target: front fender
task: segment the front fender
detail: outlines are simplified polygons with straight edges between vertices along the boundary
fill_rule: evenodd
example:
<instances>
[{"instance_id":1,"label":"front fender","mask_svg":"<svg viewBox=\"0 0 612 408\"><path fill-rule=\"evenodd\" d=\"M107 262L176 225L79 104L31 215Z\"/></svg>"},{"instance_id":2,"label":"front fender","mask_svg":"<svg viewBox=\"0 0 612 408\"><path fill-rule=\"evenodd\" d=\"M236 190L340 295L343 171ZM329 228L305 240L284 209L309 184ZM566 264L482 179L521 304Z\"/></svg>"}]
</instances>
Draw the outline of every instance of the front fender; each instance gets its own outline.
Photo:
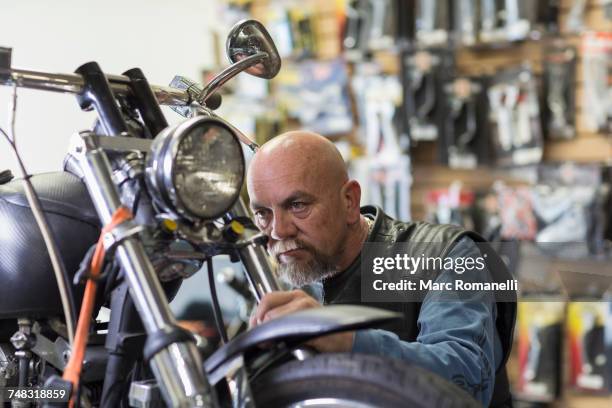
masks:
<instances>
[{"instance_id":1,"label":"front fender","mask_svg":"<svg viewBox=\"0 0 612 408\"><path fill-rule=\"evenodd\" d=\"M277 342L282 341L290 347L318 337L343 331L363 329L380 325L401 317L400 314L376 308L353 305L332 305L323 307L304 310L269 321L239 335L213 353L204 363L205 369L209 376L219 379L223 374L216 372L219 368L229 366L228 363L264 342Z\"/></svg>"}]
</instances>

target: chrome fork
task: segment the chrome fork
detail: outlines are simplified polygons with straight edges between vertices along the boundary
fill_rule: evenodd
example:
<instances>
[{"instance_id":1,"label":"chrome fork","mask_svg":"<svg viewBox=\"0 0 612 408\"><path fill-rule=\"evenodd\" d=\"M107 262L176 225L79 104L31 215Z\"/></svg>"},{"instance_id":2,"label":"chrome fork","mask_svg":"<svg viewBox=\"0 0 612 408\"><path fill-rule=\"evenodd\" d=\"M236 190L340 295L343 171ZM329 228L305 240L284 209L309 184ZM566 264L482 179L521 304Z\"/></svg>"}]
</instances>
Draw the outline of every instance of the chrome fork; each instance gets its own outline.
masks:
<instances>
[{"instance_id":1,"label":"chrome fork","mask_svg":"<svg viewBox=\"0 0 612 408\"><path fill-rule=\"evenodd\" d=\"M141 230L133 221L126 221L117 232L104 237L105 246L115 248L116 257L122 268L129 283L130 293L149 337L173 331L176 322L169 308L168 301L137 233ZM159 385L166 404L173 407L217 407L216 399L212 388L206 378L202 368L202 362L194 342L178 341L167 344L154 354L150 360L150 365ZM116 210L121 206L120 196L113 181L110 163L105 153L98 144L94 135L89 132L81 132L79 140L75 141L72 152L78 160L82 170L88 190L102 223L107 224Z\"/></svg>"}]
</instances>

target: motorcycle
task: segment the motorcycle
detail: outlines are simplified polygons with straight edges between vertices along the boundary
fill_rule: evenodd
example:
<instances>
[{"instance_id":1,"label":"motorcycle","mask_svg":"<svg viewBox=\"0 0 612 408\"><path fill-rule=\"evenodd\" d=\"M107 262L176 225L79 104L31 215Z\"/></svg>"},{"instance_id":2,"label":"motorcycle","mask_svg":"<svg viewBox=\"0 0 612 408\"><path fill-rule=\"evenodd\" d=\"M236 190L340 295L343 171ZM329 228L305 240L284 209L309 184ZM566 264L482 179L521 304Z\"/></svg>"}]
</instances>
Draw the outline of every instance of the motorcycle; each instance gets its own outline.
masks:
<instances>
[{"instance_id":1,"label":"motorcycle","mask_svg":"<svg viewBox=\"0 0 612 408\"><path fill-rule=\"evenodd\" d=\"M140 68L131 69L120 75L106 75L95 61L82 65L72 74L55 74L11 68L9 48L0 48L0 84L19 87L75 94L81 110L95 110L98 118L93 129L74 134L63 171L29 176L22 165L23 179L14 179L5 172L0 176L0 259L0 400L13 406L152 407L401 406L470 405L473 401L458 388L424 370L374 356L351 354L317 354L303 344L323 335L378 326L397 317L394 313L362 306L340 305L304 311L270 321L225 341L212 355L203 356L194 336L179 326L169 307L183 281L207 265L210 282L212 303L220 334L224 330L213 277L212 257L227 254L233 262L240 262L255 300L280 287L266 252L266 239L255 227L240 193L245 171L243 145L255 151L258 145L213 111L220 104L219 87L242 71L269 80L279 72L281 61L270 35L258 21L246 20L232 27L225 48L232 64L203 87L184 77L176 77L169 86L150 85ZM167 105L186 118L181 123L169 126L159 106ZM103 306L111 310L108 322L94 320ZM21 165L15 144L15 134L2 131L13 147Z\"/></svg>"}]
</instances>

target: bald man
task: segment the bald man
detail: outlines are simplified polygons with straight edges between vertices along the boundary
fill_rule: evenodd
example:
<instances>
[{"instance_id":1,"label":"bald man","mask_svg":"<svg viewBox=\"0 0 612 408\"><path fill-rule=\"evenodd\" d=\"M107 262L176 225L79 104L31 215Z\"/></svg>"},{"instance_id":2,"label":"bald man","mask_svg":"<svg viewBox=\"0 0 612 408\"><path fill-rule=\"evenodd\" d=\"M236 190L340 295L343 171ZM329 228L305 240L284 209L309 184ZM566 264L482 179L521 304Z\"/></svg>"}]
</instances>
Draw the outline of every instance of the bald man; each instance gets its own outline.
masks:
<instances>
[{"instance_id":1,"label":"bald man","mask_svg":"<svg viewBox=\"0 0 612 408\"><path fill-rule=\"evenodd\" d=\"M323 306L320 302L299 288L319 284L323 287L322 304L365 304L361 300L360 255L365 242L426 242L425 238L434 236L454 244L447 253L435 253L427 255L454 258L483 256L473 240L482 241L479 236L454 226L437 226L424 223L404 223L391 219L375 206L360 207L361 190L358 181L349 179L342 156L328 139L313 133L298 131L281 135L264 144L252 159L247 177L247 185L256 226L269 237L268 251L279 263L280 274L295 290L268 294L261 301L251 319L251 326L300 310ZM516 306L498 303L491 297L482 297L476 302L440 302L429 292L422 303L376 303L371 305L403 313L404 319L387 330L365 330L341 333L316 339L310 344L321 352L360 352L387 356L425 367L462 387L486 406L510 406L511 400L505 369L505 362L509 353ZM443 271L437 280L445 280L454 271Z\"/></svg>"}]
</instances>

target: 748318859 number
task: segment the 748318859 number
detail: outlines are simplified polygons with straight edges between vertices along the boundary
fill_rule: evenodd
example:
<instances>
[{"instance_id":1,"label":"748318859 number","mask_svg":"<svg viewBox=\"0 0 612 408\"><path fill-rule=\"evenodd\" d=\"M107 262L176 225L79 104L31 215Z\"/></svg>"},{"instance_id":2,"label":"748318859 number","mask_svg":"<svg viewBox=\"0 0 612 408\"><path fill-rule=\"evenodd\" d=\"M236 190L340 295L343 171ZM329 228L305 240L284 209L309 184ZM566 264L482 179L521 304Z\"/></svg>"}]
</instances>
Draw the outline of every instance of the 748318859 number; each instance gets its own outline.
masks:
<instances>
[{"instance_id":1,"label":"748318859 number","mask_svg":"<svg viewBox=\"0 0 612 408\"><path fill-rule=\"evenodd\" d=\"M0 387L0 393L3 400L13 401L14 400L20 401L39 402L47 401L50 402L63 402L68 401L68 393L67 389L57 388L19 387Z\"/></svg>"}]
</instances>

